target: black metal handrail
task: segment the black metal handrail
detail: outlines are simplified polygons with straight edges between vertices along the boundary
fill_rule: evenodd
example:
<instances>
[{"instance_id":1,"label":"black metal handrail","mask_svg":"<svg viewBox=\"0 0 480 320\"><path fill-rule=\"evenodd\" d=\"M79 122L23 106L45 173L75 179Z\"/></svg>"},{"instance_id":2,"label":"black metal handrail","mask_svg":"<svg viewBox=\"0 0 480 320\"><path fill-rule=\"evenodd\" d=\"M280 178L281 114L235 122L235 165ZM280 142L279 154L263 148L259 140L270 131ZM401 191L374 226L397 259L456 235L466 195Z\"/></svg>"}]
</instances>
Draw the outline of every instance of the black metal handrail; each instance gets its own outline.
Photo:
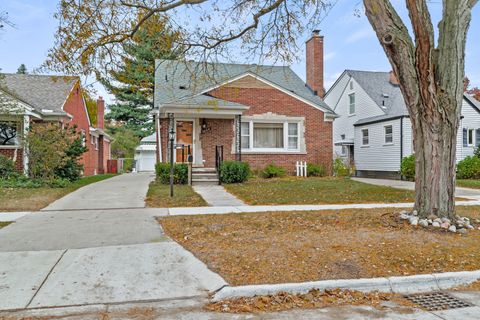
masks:
<instances>
[{"instance_id":1,"label":"black metal handrail","mask_svg":"<svg viewBox=\"0 0 480 320\"><path fill-rule=\"evenodd\" d=\"M221 164L223 161L223 145L217 145L215 148L215 163L219 184L221 184L220 173L220 168Z\"/></svg>"}]
</instances>

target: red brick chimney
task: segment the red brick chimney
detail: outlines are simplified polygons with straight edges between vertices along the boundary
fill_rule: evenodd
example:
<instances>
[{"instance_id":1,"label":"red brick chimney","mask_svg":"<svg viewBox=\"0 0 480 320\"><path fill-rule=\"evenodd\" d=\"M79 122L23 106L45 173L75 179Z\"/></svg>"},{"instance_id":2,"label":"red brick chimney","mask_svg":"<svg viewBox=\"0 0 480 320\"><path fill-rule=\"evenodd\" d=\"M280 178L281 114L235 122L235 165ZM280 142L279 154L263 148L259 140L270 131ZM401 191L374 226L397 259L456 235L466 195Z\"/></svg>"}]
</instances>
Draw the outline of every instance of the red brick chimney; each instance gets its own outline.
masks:
<instances>
[{"instance_id":1,"label":"red brick chimney","mask_svg":"<svg viewBox=\"0 0 480 320\"><path fill-rule=\"evenodd\" d=\"M306 82L308 86L312 89L315 94L323 98L325 94L324 81L324 37L320 35L320 30L314 30L310 39L306 43Z\"/></svg>"},{"instance_id":2,"label":"red brick chimney","mask_svg":"<svg viewBox=\"0 0 480 320\"><path fill-rule=\"evenodd\" d=\"M105 105L105 101L102 99L104 98L100 96L97 100L97 128L104 129L104 121Z\"/></svg>"}]
</instances>

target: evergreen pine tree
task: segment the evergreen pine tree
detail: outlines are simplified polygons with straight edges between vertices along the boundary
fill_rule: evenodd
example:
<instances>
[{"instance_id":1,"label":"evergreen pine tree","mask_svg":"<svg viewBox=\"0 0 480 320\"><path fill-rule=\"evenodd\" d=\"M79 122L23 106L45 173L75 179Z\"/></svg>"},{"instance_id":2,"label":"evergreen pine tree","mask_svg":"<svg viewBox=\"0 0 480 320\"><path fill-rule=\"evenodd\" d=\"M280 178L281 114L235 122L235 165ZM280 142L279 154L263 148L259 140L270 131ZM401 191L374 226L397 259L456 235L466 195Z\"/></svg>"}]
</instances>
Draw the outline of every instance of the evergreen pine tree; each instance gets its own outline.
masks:
<instances>
[{"instance_id":1,"label":"evergreen pine tree","mask_svg":"<svg viewBox=\"0 0 480 320\"><path fill-rule=\"evenodd\" d=\"M22 63L18 68L17 70L17 74L27 74L27 69L25 65L25 64Z\"/></svg>"},{"instance_id":2,"label":"evergreen pine tree","mask_svg":"<svg viewBox=\"0 0 480 320\"><path fill-rule=\"evenodd\" d=\"M178 53L173 48L174 41L179 38L180 34L168 28L165 18L157 16L143 25L135 35L132 40L124 44L122 56L119 67L110 72L110 79L101 79L102 83L110 93L115 96L115 103L109 106L109 113L106 114L106 118L121 123L136 133L140 138L152 133L154 127L149 113L153 108L155 59L174 59L178 57Z\"/></svg>"}]
</instances>

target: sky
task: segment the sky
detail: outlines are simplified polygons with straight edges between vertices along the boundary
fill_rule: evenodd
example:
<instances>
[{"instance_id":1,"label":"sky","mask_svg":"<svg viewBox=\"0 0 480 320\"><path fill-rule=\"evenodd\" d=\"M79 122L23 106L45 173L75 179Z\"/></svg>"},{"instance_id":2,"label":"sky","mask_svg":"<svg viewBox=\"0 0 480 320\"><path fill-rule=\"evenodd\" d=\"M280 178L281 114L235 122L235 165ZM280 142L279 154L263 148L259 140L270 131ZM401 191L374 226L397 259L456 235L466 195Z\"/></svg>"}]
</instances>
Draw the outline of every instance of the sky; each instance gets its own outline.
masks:
<instances>
[{"instance_id":1,"label":"sky","mask_svg":"<svg viewBox=\"0 0 480 320\"><path fill-rule=\"evenodd\" d=\"M354 13L359 7L360 0L339 0L323 21L320 29L325 38L325 86L327 90L345 69L369 70L374 71L390 71L391 67L367 19L364 15L357 17ZM0 11L7 11L11 21L15 24L15 28L10 28L0 34L0 69L4 72L15 72L20 64L24 63L29 71L43 64L48 50L53 44L57 22L53 17L58 1L54 0L0 0ZM470 79L473 86L480 86L480 4L473 9L472 20L467 40L466 58L466 74ZM441 0L429 1L429 4L435 27L440 17L442 6ZM292 69L305 80L305 68L304 51L298 53L301 59L292 64ZM407 22L407 15L403 0L392 0L402 18ZM108 95L102 87L97 86L98 94L104 96L108 103L112 101L112 97ZM304 34L302 40L306 41L309 35ZM302 41L299 47L304 50ZM245 61L236 61L240 63Z\"/></svg>"}]
</instances>

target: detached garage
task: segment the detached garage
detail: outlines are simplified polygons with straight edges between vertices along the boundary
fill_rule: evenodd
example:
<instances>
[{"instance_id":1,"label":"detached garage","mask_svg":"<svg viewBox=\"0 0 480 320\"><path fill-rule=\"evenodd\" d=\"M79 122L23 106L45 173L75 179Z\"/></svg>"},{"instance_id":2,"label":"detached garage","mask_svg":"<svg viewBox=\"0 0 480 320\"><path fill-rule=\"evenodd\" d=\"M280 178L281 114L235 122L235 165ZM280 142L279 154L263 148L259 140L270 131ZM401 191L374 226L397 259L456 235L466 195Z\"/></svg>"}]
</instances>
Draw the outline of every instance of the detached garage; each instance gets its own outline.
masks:
<instances>
[{"instance_id":1,"label":"detached garage","mask_svg":"<svg viewBox=\"0 0 480 320\"><path fill-rule=\"evenodd\" d=\"M148 171L152 172L155 170L156 156L156 135L155 133L142 139L139 146L136 148L135 157L135 167L138 172L143 172Z\"/></svg>"}]
</instances>

